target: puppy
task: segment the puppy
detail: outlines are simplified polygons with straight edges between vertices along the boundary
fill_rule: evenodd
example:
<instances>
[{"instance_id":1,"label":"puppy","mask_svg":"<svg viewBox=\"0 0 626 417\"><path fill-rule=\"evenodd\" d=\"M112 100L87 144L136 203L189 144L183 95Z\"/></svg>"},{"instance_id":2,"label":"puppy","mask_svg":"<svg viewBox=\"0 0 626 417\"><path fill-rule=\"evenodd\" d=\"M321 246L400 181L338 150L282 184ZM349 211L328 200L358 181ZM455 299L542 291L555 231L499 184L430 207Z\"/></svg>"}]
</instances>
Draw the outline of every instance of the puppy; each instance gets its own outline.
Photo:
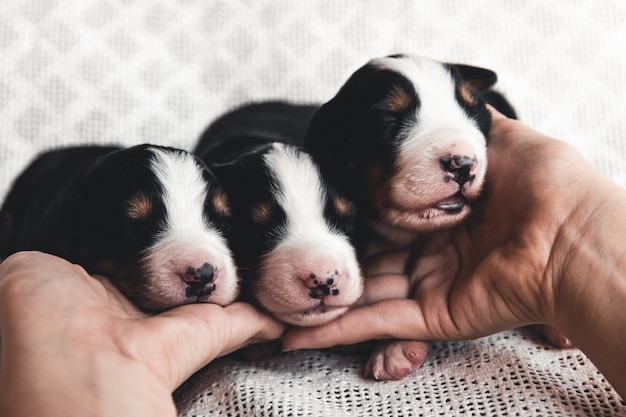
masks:
<instances>
[{"instance_id":1,"label":"puppy","mask_svg":"<svg viewBox=\"0 0 626 417\"><path fill-rule=\"evenodd\" d=\"M225 236L230 224L230 214L227 200L215 177L201 160L190 153L172 148L148 145L140 145L123 149L115 147L78 147L55 150L41 154L15 181L0 212L0 258L20 250L40 250L60 256L83 266L89 273L105 275L137 306L148 312L157 312L187 303L208 302L226 306L238 296L238 280L233 260Z\"/></svg>"},{"instance_id":2,"label":"puppy","mask_svg":"<svg viewBox=\"0 0 626 417\"><path fill-rule=\"evenodd\" d=\"M352 203L336 190L331 179L322 172L311 156L295 143L303 143L307 124L316 107L275 102L248 105L226 114L214 122L204 133L194 151L209 165L223 185L232 204L232 226L230 242L243 283L244 297L257 304L282 321L299 326L311 326L323 324L341 315L361 297L363 286L363 279L351 240L355 213Z\"/></svg>"},{"instance_id":3,"label":"puppy","mask_svg":"<svg viewBox=\"0 0 626 417\"><path fill-rule=\"evenodd\" d=\"M340 186L356 204L358 209L357 232L360 257L367 263L400 265L400 271L388 271L411 276L411 249L421 234L454 226L466 219L471 210L471 204L481 193L487 167L486 140L492 118L486 106L487 101L508 116L516 118L515 111L503 96L491 89L498 78L492 70L463 65L442 63L425 57L404 55L396 55L372 60L355 72L330 101L321 106L312 119L304 144L318 159L322 167L343 180ZM379 379L399 379L421 365L426 358L428 343L416 341L392 341L381 345L371 357L366 367L366 375Z\"/></svg>"},{"instance_id":4,"label":"puppy","mask_svg":"<svg viewBox=\"0 0 626 417\"><path fill-rule=\"evenodd\" d=\"M396 55L370 61L351 76L333 99L322 106L314 116L304 144L319 159L321 164L343 180L342 187L350 192L359 208L361 226L369 241L374 236L394 247L409 244L421 233L452 226L459 223L469 215L471 204L481 192L487 165L485 140L492 119L481 94L490 91L498 76L490 70L462 65L445 64L423 57Z\"/></svg>"}]
</instances>

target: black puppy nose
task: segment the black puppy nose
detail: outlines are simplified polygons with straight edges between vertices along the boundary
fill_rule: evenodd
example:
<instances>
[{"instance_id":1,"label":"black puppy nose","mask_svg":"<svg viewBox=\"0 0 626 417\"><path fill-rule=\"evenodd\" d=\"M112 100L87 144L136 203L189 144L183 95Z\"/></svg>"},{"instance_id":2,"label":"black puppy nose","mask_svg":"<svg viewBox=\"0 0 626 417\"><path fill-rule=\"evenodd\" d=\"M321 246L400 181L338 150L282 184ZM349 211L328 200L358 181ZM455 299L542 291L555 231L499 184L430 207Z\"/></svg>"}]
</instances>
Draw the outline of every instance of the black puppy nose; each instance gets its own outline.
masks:
<instances>
[{"instance_id":1,"label":"black puppy nose","mask_svg":"<svg viewBox=\"0 0 626 417\"><path fill-rule=\"evenodd\" d=\"M185 274L184 281L188 283L195 283L204 284L208 283L212 281L214 277L214 268L210 263L205 263L199 268L195 268L191 266L188 266Z\"/></svg>"},{"instance_id":2,"label":"black puppy nose","mask_svg":"<svg viewBox=\"0 0 626 417\"><path fill-rule=\"evenodd\" d=\"M335 271L324 278L318 277L315 273L311 272L304 283L309 290L309 297L316 299L322 299L328 296L334 296L338 295L340 291L337 287L337 282L336 278L339 273Z\"/></svg>"},{"instance_id":3,"label":"black puppy nose","mask_svg":"<svg viewBox=\"0 0 626 417\"><path fill-rule=\"evenodd\" d=\"M190 266L188 266L184 274L182 274L183 281L187 284L186 293L186 297L208 297L216 290L216 285L213 281L215 277L215 271L213 266L208 263L204 263L201 267L197 268Z\"/></svg>"},{"instance_id":4,"label":"black puppy nose","mask_svg":"<svg viewBox=\"0 0 626 417\"><path fill-rule=\"evenodd\" d=\"M471 173L473 168L476 164L476 159L465 155L449 155L439 159L444 170L452 175L452 179L460 185L462 185L474 179L475 175Z\"/></svg>"}]
</instances>

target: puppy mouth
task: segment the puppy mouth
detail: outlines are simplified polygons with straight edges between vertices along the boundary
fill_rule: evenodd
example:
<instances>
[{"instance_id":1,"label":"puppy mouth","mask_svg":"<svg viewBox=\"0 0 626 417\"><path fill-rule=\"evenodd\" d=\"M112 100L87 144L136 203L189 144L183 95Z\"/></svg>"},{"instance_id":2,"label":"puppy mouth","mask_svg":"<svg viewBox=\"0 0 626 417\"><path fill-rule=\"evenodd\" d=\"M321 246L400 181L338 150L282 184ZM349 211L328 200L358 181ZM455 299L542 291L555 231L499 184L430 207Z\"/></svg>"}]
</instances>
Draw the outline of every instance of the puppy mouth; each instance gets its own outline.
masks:
<instances>
[{"instance_id":1,"label":"puppy mouth","mask_svg":"<svg viewBox=\"0 0 626 417\"><path fill-rule=\"evenodd\" d=\"M344 306L329 306L321 302L311 309L306 310L301 312L300 314L307 316L312 315L322 315L337 309L338 308L347 308Z\"/></svg>"},{"instance_id":2,"label":"puppy mouth","mask_svg":"<svg viewBox=\"0 0 626 417\"><path fill-rule=\"evenodd\" d=\"M461 211L468 203L466 198L461 192L457 192L459 193L440 201L434 205L434 207L447 213L451 214L455 214Z\"/></svg>"},{"instance_id":3,"label":"puppy mouth","mask_svg":"<svg viewBox=\"0 0 626 417\"><path fill-rule=\"evenodd\" d=\"M452 226L462 221L469 213L470 199L464 195L460 190L453 194L434 202L420 207L408 208L404 204L402 207L392 206L382 210L378 218L378 222L373 222L373 228L379 228L380 233L392 233L386 229L389 226L417 233L432 231L444 227Z\"/></svg>"},{"instance_id":4,"label":"puppy mouth","mask_svg":"<svg viewBox=\"0 0 626 417\"><path fill-rule=\"evenodd\" d=\"M295 308L291 311L287 311L275 312L278 314L293 316L306 316L311 317L318 316L322 316L328 313L332 313L338 310L344 310L350 307L347 305L328 305L323 302L319 302L311 306L304 308Z\"/></svg>"},{"instance_id":5,"label":"puppy mouth","mask_svg":"<svg viewBox=\"0 0 626 417\"><path fill-rule=\"evenodd\" d=\"M186 297L190 302L194 303L205 302L210 299L211 295L215 292L216 288L216 283L201 284L197 283L191 283L186 289L185 293Z\"/></svg>"}]
</instances>

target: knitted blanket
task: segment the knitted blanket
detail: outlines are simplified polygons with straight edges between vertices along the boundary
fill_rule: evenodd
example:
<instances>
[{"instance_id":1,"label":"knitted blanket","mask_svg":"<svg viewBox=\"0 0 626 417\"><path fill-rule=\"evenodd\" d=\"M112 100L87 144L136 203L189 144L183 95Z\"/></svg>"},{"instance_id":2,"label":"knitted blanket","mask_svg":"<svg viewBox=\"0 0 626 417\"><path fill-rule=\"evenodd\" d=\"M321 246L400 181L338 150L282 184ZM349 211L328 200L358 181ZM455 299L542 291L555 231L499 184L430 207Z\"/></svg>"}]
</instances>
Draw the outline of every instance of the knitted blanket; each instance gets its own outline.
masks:
<instances>
[{"instance_id":1,"label":"knitted blanket","mask_svg":"<svg viewBox=\"0 0 626 417\"><path fill-rule=\"evenodd\" d=\"M515 106L521 119L535 128L575 145L600 171L626 187L626 3L618 1L526 0L476 1L356 0L223 0L4 0L0 6L0 202L15 177L39 151L64 145L89 143L130 145L147 142L190 149L210 120L240 104L264 99L284 99L304 103L330 100L349 75L371 58L400 52L426 55L444 61L470 64L494 69L499 75L498 87ZM472 341L435 343L422 369L401 381L377 382L362 378L366 355L318 351L292 352L249 363L233 356L216 360L189 380L177 394L181 416L453 416L457 415L626 416L626 406L585 355L576 349L556 350L523 328Z\"/></svg>"}]
</instances>

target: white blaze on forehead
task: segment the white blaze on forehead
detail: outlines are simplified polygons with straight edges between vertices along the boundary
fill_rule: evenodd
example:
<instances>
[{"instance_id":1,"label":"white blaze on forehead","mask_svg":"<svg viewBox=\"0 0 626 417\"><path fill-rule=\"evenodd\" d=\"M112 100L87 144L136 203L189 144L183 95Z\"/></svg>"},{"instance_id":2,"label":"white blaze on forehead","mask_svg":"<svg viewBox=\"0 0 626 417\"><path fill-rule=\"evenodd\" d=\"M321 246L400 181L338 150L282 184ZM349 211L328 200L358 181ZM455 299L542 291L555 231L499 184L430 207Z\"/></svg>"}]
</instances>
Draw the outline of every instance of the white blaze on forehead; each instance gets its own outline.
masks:
<instances>
[{"instance_id":1,"label":"white blaze on forehead","mask_svg":"<svg viewBox=\"0 0 626 417\"><path fill-rule=\"evenodd\" d=\"M286 213L288 237L314 236L329 232L323 213L325 205L324 186L322 182L318 168L313 162L309 155L296 149L280 144L274 144L272 149L264 156L265 162L278 184L277 190L275 190L277 201Z\"/></svg>"},{"instance_id":2,"label":"white blaze on forehead","mask_svg":"<svg viewBox=\"0 0 626 417\"><path fill-rule=\"evenodd\" d=\"M163 189L163 198L166 209L166 233L179 232L188 233L192 235L210 228L205 219L203 210L207 192L207 184L202 175L202 169L190 154L182 152L168 152L158 149L153 149L154 157L151 168L161 184Z\"/></svg>"},{"instance_id":3,"label":"white blaze on forehead","mask_svg":"<svg viewBox=\"0 0 626 417\"><path fill-rule=\"evenodd\" d=\"M190 267L197 268L209 262L214 268L216 289L206 301L224 305L233 301L239 291L235 266L229 249L219 230L213 227L204 216L204 206L209 186L203 176L202 168L189 153L151 148L153 155L150 167L162 187L161 197L166 210L165 216L162 220L162 229L157 236L155 244L146 251L142 267L149 281L147 288L156 308L168 308L193 301L186 294L187 286L180 276Z\"/></svg>"},{"instance_id":4,"label":"white blaze on forehead","mask_svg":"<svg viewBox=\"0 0 626 417\"><path fill-rule=\"evenodd\" d=\"M408 142L402 145L411 147L411 139L424 133L428 133L437 131L462 132L470 133L471 139L477 141L477 145L484 143L484 139L475 121L467 115L465 111L456 100L456 87L454 79L448 69L442 63L425 57L412 56L404 58L383 58L372 60L371 64L380 68L396 72L405 77L412 83L419 98L418 123L409 126Z\"/></svg>"}]
</instances>

